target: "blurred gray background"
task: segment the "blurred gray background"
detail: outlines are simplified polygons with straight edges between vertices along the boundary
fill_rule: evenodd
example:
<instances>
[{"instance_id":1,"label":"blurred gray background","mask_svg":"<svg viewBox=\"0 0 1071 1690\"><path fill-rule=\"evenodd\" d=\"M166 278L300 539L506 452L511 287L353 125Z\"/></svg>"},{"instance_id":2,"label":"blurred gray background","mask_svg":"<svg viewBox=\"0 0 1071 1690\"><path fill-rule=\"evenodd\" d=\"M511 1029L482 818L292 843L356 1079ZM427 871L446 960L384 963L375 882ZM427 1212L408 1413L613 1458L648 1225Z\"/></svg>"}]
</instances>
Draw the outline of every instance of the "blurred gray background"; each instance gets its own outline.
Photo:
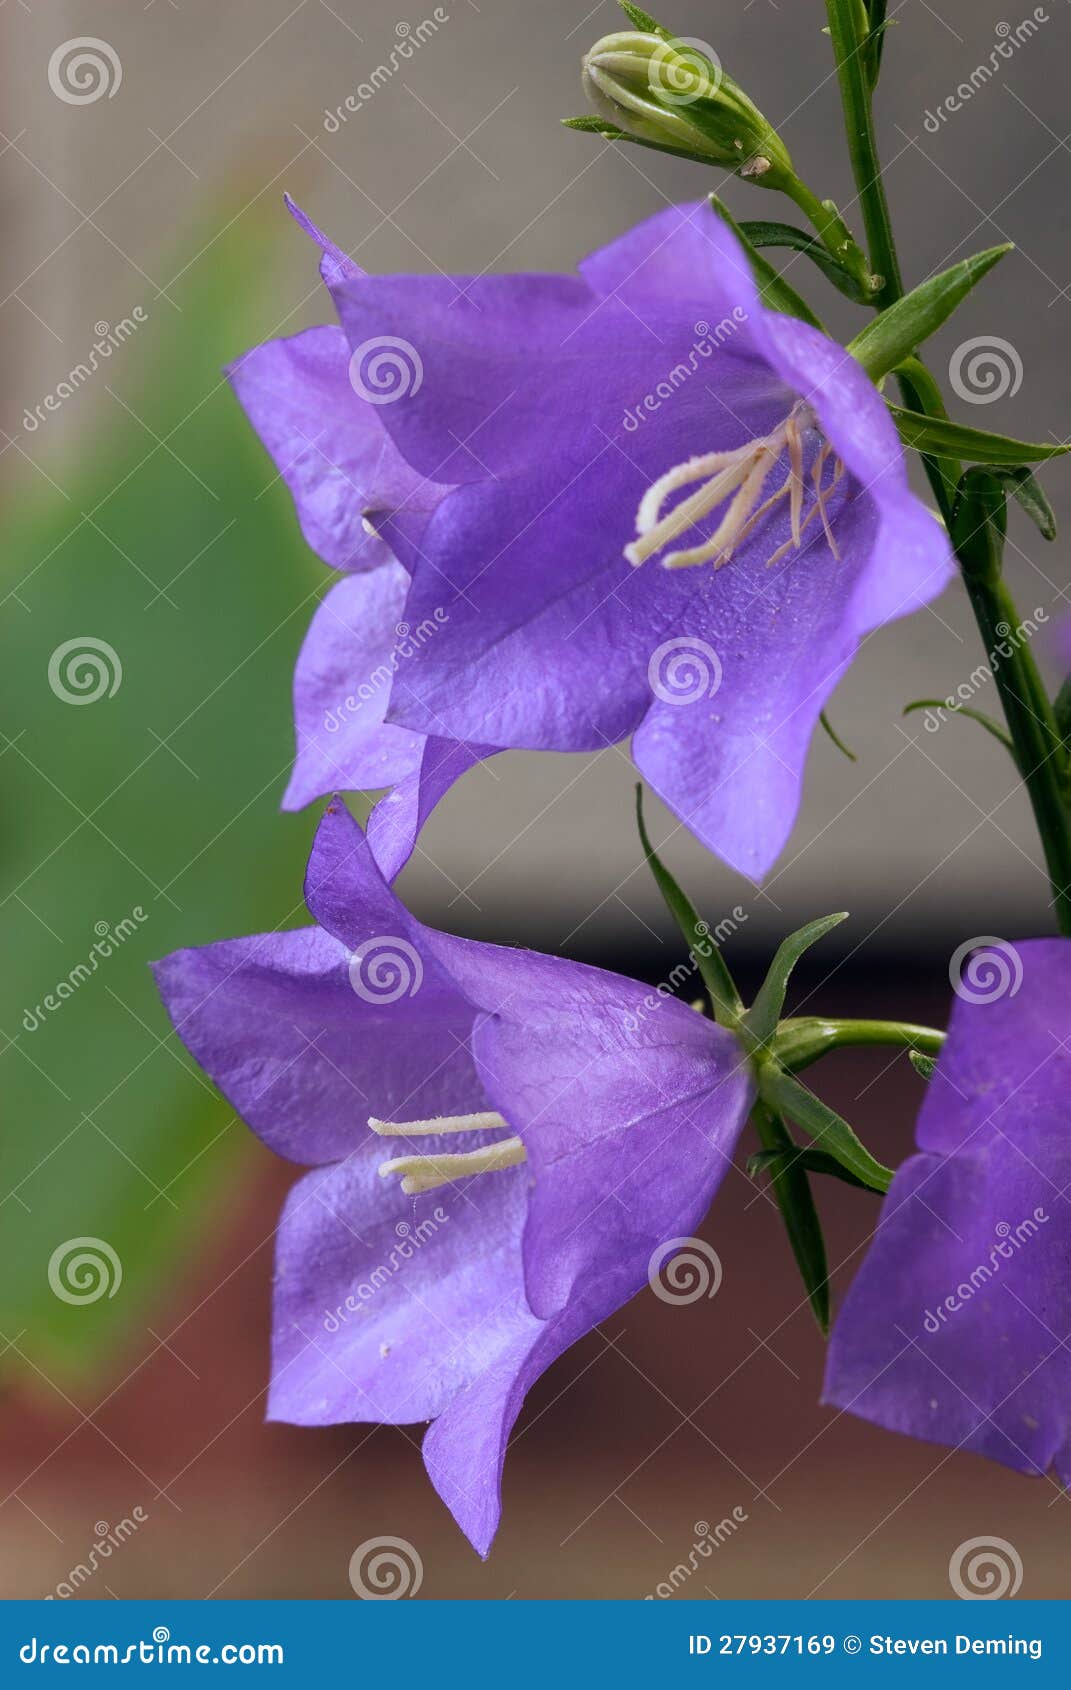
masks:
<instances>
[{"instance_id":1,"label":"blurred gray background","mask_svg":"<svg viewBox=\"0 0 1071 1690\"><path fill-rule=\"evenodd\" d=\"M284 333L326 316L310 250L280 208L284 186L370 270L560 268L664 203L717 185L716 173L558 129L556 118L583 110L576 71L581 50L621 16L610 0L590 8L557 0L451 0L448 22L334 134L323 121L423 15L361 0L159 1L113 5L10 2L3 10L4 131L11 144L0 160L8 237L2 250L4 370L1 428L16 435L24 406L54 387L99 320L116 321L140 303L164 333L181 334L183 316L167 302L182 241L233 179L241 182L245 219L278 209L269 294ZM878 925L885 944L1045 925L1047 890L1026 807L1001 748L965 720L931 734L899 712L911 697L950 692L978 662L977 642L959 590L931 609L873 638L834 702L831 719L859 757L852 765L823 737L813 746L803 819L761 899L676 831L670 855L711 908L749 907L755 943L835 903L851 906L857 939ZM1016 396L958 410L965 421L1039 439L1066 431L1068 283L1066 80L1071 23L1067 0L1051 0L1038 33L935 135L924 121L1030 9L992 0L894 3L880 103L889 190L911 281L998 240L1020 247L973 297L933 351L939 372L966 338L1000 335L1017 349L1025 374ZM407 882L412 897L490 935L524 931L536 913L559 940L578 934L586 947L633 943L663 923L655 890L637 870L628 762L611 750L596 757L509 756L467 778L435 816ZM802 173L858 225L839 127L837 95L818 5L673 1L674 27L709 42L782 132ZM44 72L56 41L104 32L123 60L118 95L81 108L55 100ZM1048 547L1015 516L1010 569L1024 612L1065 606L1063 543ZM91 386L22 446L47 476L115 411L110 396ZM775 196L731 182L728 194L738 215L792 216ZM832 322L850 332L859 314L799 272ZM145 354L134 343L112 361L119 390ZM1066 507L1066 479L1057 468L1046 477L1056 508Z\"/></svg>"}]
</instances>

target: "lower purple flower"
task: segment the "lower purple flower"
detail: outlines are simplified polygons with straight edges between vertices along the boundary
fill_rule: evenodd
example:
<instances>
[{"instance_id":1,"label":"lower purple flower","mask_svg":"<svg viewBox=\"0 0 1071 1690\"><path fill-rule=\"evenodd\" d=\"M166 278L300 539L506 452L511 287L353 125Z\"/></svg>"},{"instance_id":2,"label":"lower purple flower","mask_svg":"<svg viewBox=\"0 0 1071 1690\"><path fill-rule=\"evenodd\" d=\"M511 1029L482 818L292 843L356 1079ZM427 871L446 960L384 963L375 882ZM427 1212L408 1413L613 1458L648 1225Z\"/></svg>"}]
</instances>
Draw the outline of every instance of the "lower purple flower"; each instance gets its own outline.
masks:
<instances>
[{"instance_id":1,"label":"lower purple flower","mask_svg":"<svg viewBox=\"0 0 1071 1690\"><path fill-rule=\"evenodd\" d=\"M1009 946L987 939L964 975L945 1048L927 1092L918 1127L919 1152L901 1167L885 1200L876 1237L833 1331L825 1387L825 1400L895 1431L984 1454L1022 1472L1044 1474L1054 1467L1063 1483L1071 1482L1071 1284L1069 1089L1071 1085L1071 942L1053 938Z\"/></svg>"},{"instance_id":2,"label":"lower purple flower","mask_svg":"<svg viewBox=\"0 0 1071 1690\"><path fill-rule=\"evenodd\" d=\"M317 926L179 951L156 966L158 984L180 1037L255 1132L276 1152L313 1168L291 1191L278 1231L269 1418L300 1424L433 1422L423 1448L433 1483L476 1549L485 1556L497 1529L506 1445L528 1388L559 1355L642 1288L668 1240L685 1239L699 1225L730 1161L755 1094L749 1068L733 1035L688 1008L621 977L557 958L457 939L421 925L395 899L356 823L336 800L324 816L310 860L305 896Z\"/></svg>"}]
</instances>

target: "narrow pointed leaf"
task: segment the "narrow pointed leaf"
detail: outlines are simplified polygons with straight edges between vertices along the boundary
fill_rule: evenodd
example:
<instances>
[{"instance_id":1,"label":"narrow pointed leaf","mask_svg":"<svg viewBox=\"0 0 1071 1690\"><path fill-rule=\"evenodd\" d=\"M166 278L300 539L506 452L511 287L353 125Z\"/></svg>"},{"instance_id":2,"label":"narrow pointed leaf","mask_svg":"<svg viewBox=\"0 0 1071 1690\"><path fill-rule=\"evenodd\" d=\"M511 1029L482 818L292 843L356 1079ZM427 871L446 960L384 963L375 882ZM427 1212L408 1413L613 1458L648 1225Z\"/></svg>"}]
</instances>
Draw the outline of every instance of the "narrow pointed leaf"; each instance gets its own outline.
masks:
<instances>
[{"instance_id":1,"label":"narrow pointed leaf","mask_svg":"<svg viewBox=\"0 0 1071 1690\"><path fill-rule=\"evenodd\" d=\"M766 1045L775 1035L784 1005L788 982L794 968L808 949L847 918L843 912L813 921L786 938L778 948L765 980L745 1018L745 1025L749 1034L758 1045Z\"/></svg>"},{"instance_id":2,"label":"narrow pointed leaf","mask_svg":"<svg viewBox=\"0 0 1071 1690\"><path fill-rule=\"evenodd\" d=\"M890 404L889 409L904 444L929 456L944 456L1002 468L1011 478L1017 466L1059 458L1071 450L1071 446L1060 443L1032 443L972 428L947 419L933 418Z\"/></svg>"},{"instance_id":3,"label":"narrow pointed leaf","mask_svg":"<svg viewBox=\"0 0 1071 1690\"><path fill-rule=\"evenodd\" d=\"M646 859L667 906L682 934L710 996L716 1019L723 1026L737 1027L743 1010L743 1004L719 949L710 935L709 925L702 920L686 895L653 849L644 822L642 803L642 787L637 786L637 824Z\"/></svg>"},{"instance_id":4,"label":"narrow pointed leaf","mask_svg":"<svg viewBox=\"0 0 1071 1690\"><path fill-rule=\"evenodd\" d=\"M747 254L754 278L764 303L771 309L809 323L813 327L822 329L822 323L806 302L775 268L758 250L748 232L750 225L737 223L728 208L716 195L710 195L710 202L715 212L736 234ZM824 249L818 248L825 258Z\"/></svg>"},{"instance_id":5,"label":"narrow pointed leaf","mask_svg":"<svg viewBox=\"0 0 1071 1690\"><path fill-rule=\"evenodd\" d=\"M848 349L876 382L888 374L913 353L915 349L943 325L977 284L1012 248L1010 244L987 250L929 279L880 314L849 343Z\"/></svg>"},{"instance_id":6,"label":"narrow pointed leaf","mask_svg":"<svg viewBox=\"0 0 1071 1690\"><path fill-rule=\"evenodd\" d=\"M916 1071L924 1080L928 1081L932 1078L937 1066L937 1058L912 1050L909 1054L909 1058Z\"/></svg>"},{"instance_id":7,"label":"narrow pointed leaf","mask_svg":"<svg viewBox=\"0 0 1071 1690\"><path fill-rule=\"evenodd\" d=\"M907 704L902 712L905 716L924 708L941 710L950 714L961 715L975 721L994 737L1014 756L1015 750L1012 740L1003 726L983 712L971 707L949 703L948 699L919 699Z\"/></svg>"},{"instance_id":8,"label":"narrow pointed leaf","mask_svg":"<svg viewBox=\"0 0 1071 1690\"><path fill-rule=\"evenodd\" d=\"M866 44L864 55L869 85L872 91L877 85L880 74L885 38L891 23L887 20L887 0L866 0L869 34Z\"/></svg>"},{"instance_id":9,"label":"narrow pointed leaf","mask_svg":"<svg viewBox=\"0 0 1071 1690\"><path fill-rule=\"evenodd\" d=\"M857 755L847 746L834 729L827 713L823 710L820 714L819 720L824 731L835 746L848 760L854 763L858 761Z\"/></svg>"},{"instance_id":10,"label":"narrow pointed leaf","mask_svg":"<svg viewBox=\"0 0 1071 1690\"><path fill-rule=\"evenodd\" d=\"M750 220L739 225L739 231L754 248L786 248L797 252L811 260L828 280L856 304L873 304L873 291L866 288L834 259L825 247L811 235L793 226L777 222Z\"/></svg>"},{"instance_id":11,"label":"narrow pointed leaf","mask_svg":"<svg viewBox=\"0 0 1071 1690\"><path fill-rule=\"evenodd\" d=\"M773 1181L772 1191L784 1221L790 1244L801 1273L810 1305L823 1335L829 1332L830 1312L828 1262L821 1225L806 1170L798 1160L797 1149L781 1118L761 1104L754 1109L753 1120L766 1152L783 1159L782 1171Z\"/></svg>"},{"instance_id":12,"label":"narrow pointed leaf","mask_svg":"<svg viewBox=\"0 0 1071 1690\"><path fill-rule=\"evenodd\" d=\"M1056 516L1042 487L1030 470L1023 465L995 469L995 474L1004 481L1007 488L1036 526L1044 538L1050 542L1055 540L1057 531Z\"/></svg>"},{"instance_id":13,"label":"narrow pointed leaf","mask_svg":"<svg viewBox=\"0 0 1071 1690\"><path fill-rule=\"evenodd\" d=\"M762 1074L760 1087L764 1100L780 1113L795 1122L815 1139L817 1145L871 1189L886 1192L893 1178L892 1171L880 1163L865 1147L848 1123L797 1079L771 1067Z\"/></svg>"},{"instance_id":14,"label":"narrow pointed leaf","mask_svg":"<svg viewBox=\"0 0 1071 1690\"><path fill-rule=\"evenodd\" d=\"M829 1155L819 1150L794 1146L791 1150L763 1150L750 1157L747 1163L747 1173L753 1178L764 1172L769 1173L772 1182L778 1179L793 1160L807 1172L836 1178L854 1188L869 1191L873 1190Z\"/></svg>"}]
</instances>

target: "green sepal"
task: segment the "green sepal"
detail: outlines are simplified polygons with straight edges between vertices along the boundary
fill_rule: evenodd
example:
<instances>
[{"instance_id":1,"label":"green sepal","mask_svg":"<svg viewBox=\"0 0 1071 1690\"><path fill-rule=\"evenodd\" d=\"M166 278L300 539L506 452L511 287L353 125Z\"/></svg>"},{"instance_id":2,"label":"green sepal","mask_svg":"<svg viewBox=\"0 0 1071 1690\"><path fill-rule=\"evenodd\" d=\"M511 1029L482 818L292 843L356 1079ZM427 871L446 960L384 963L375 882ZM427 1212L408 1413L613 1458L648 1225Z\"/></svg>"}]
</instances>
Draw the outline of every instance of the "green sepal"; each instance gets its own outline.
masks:
<instances>
[{"instance_id":1,"label":"green sepal","mask_svg":"<svg viewBox=\"0 0 1071 1690\"><path fill-rule=\"evenodd\" d=\"M789 979L795 967L807 950L847 918L846 911L813 921L786 938L779 947L764 981L751 1007L744 1018L744 1027L747 1037L759 1048L767 1047L775 1036L783 1008Z\"/></svg>"},{"instance_id":2,"label":"green sepal","mask_svg":"<svg viewBox=\"0 0 1071 1690\"><path fill-rule=\"evenodd\" d=\"M839 736L833 727L827 714L823 709L819 717L820 724L827 735L836 748L850 761L854 763L858 761L858 757Z\"/></svg>"},{"instance_id":3,"label":"green sepal","mask_svg":"<svg viewBox=\"0 0 1071 1690\"><path fill-rule=\"evenodd\" d=\"M769 1172L775 1182L780 1177L779 1168L795 1160L805 1171L836 1178L856 1189L868 1191L872 1189L834 1159L822 1151L794 1146L791 1150L768 1149L755 1153L747 1160L747 1174L754 1179L762 1172Z\"/></svg>"},{"instance_id":4,"label":"green sepal","mask_svg":"<svg viewBox=\"0 0 1071 1690\"><path fill-rule=\"evenodd\" d=\"M911 355L915 349L941 327L973 289L1012 248L1010 243L986 251L962 261L924 282L880 314L850 342L847 349L877 383Z\"/></svg>"},{"instance_id":5,"label":"green sepal","mask_svg":"<svg viewBox=\"0 0 1071 1690\"><path fill-rule=\"evenodd\" d=\"M818 1145L870 1189L884 1193L891 1183L894 1174L868 1151L848 1123L798 1080L770 1063L760 1069L759 1084L762 1099L780 1114L795 1122L815 1139Z\"/></svg>"},{"instance_id":6,"label":"green sepal","mask_svg":"<svg viewBox=\"0 0 1071 1690\"><path fill-rule=\"evenodd\" d=\"M806 302L759 251L747 231L754 225L738 224L726 205L715 194L708 196L713 210L740 240L746 254L763 303L771 310L799 319L824 332L822 323ZM825 258L824 249L819 248Z\"/></svg>"},{"instance_id":7,"label":"green sepal","mask_svg":"<svg viewBox=\"0 0 1071 1690\"><path fill-rule=\"evenodd\" d=\"M637 785L637 824L646 859L669 911L679 928L710 997L716 1020L721 1026L738 1029L744 1005L718 947L710 935L709 924L701 920L687 896L653 849L644 823L642 786Z\"/></svg>"},{"instance_id":8,"label":"green sepal","mask_svg":"<svg viewBox=\"0 0 1071 1690\"><path fill-rule=\"evenodd\" d=\"M626 131L604 118L587 115L582 117L561 119L562 126L585 133L596 134L608 142L622 141L694 163L703 162L695 152L637 136Z\"/></svg>"},{"instance_id":9,"label":"green sepal","mask_svg":"<svg viewBox=\"0 0 1071 1690\"><path fill-rule=\"evenodd\" d=\"M648 14L627 0L619 0L619 4L636 30L645 33L657 35L668 42L675 39L671 32L657 22Z\"/></svg>"},{"instance_id":10,"label":"green sepal","mask_svg":"<svg viewBox=\"0 0 1071 1690\"><path fill-rule=\"evenodd\" d=\"M854 275L835 260L825 246L813 236L791 225L771 221L749 220L739 226L738 231L754 248L772 247L790 249L809 258L840 292L857 304L873 304L874 288L868 288Z\"/></svg>"},{"instance_id":11,"label":"green sepal","mask_svg":"<svg viewBox=\"0 0 1071 1690\"><path fill-rule=\"evenodd\" d=\"M888 408L905 445L926 455L952 457L976 464L999 467L1010 479L1019 467L1060 457L1071 451L1071 445L1026 442L976 429L945 419L928 417L890 403Z\"/></svg>"},{"instance_id":12,"label":"green sepal","mask_svg":"<svg viewBox=\"0 0 1071 1690\"><path fill-rule=\"evenodd\" d=\"M909 1053L909 1058L916 1071L924 1080L928 1081L932 1078L937 1066L937 1058L912 1049Z\"/></svg>"},{"instance_id":13,"label":"green sepal","mask_svg":"<svg viewBox=\"0 0 1071 1690\"><path fill-rule=\"evenodd\" d=\"M975 721L1002 744L1015 757L1015 748L1010 736L1003 726L983 712L972 707L951 703L946 699L918 699L911 702L904 707L902 714L906 716L924 708L941 710L951 715L961 715Z\"/></svg>"},{"instance_id":14,"label":"green sepal","mask_svg":"<svg viewBox=\"0 0 1071 1690\"><path fill-rule=\"evenodd\" d=\"M807 1172L800 1162L798 1150L779 1115L757 1103L752 1117L757 1133L766 1151L784 1159L784 1166L772 1184L773 1195L783 1218L791 1247L801 1274L810 1305L823 1336L828 1335L830 1319L829 1275L824 1239Z\"/></svg>"}]
</instances>

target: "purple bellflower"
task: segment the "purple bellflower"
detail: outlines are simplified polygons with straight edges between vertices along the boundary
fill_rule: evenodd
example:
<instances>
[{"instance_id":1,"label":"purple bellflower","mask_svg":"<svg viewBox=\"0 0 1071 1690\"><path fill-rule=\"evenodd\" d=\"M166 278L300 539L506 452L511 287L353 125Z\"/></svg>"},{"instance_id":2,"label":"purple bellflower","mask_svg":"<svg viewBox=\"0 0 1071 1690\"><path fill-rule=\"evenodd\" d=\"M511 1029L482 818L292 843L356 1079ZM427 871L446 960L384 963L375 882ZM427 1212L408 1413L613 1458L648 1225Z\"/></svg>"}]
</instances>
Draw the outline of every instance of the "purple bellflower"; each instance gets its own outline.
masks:
<instances>
[{"instance_id":1,"label":"purple bellflower","mask_svg":"<svg viewBox=\"0 0 1071 1690\"><path fill-rule=\"evenodd\" d=\"M305 896L317 926L179 951L155 967L162 995L182 1040L251 1127L273 1151L312 1168L291 1191L278 1227L269 1418L304 1425L432 1422L422 1449L433 1484L479 1553L486 1555L499 1522L502 1466L510 1433L528 1389L552 1362L647 1283L655 1255L690 1239L720 1184L755 1096L751 1070L734 1035L687 1007L616 975L548 956L458 939L423 926L396 899L350 813L335 802L320 825L309 864Z\"/></svg>"},{"instance_id":2,"label":"purple bellflower","mask_svg":"<svg viewBox=\"0 0 1071 1690\"><path fill-rule=\"evenodd\" d=\"M969 962L945 1043L917 1124L919 1152L902 1165L885 1199L876 1236L832 1333L824 1399L893 1431L986 1455L1022 1472L1044 1475L1054 1468L1062 1483L1071 1483L1071 1292L1068 1212L1071 1172L1067 1101L1071 1092L1071 941L1045 938L1012 947L990 941Z\"/></svg>"},{"instance_id":3,"label":"purple bellflower","mask_svg":"<svg viewBox=\"0 0 1071 1690\"><path fill-rule=\"evenodd\" d=\"M297 806L333 787L400 786L375 826L395 829L387 872L412 842L412 825L483 748L593 749L632 737L632 756L647 781L702 841L737 869L759 879L782 851L796 816L807 748L823 707L868 633L934 599L951 577L946 533L909 490L902 448L881 396L854 358L816 329L761 304L741 244L706 202L668 208L582 262L578 276L365 276L321 235L323 274L342 324L257 349L232 374L240 395L293 491L306 537L334 568L388 571L391 587L355 573L328 595L311 628L297 673L298 761L286 802ZM325 732L322 724L363 678L393 619L433 632L392 667L390 695L343 731Z\"/></svg>"}]
</instances>

